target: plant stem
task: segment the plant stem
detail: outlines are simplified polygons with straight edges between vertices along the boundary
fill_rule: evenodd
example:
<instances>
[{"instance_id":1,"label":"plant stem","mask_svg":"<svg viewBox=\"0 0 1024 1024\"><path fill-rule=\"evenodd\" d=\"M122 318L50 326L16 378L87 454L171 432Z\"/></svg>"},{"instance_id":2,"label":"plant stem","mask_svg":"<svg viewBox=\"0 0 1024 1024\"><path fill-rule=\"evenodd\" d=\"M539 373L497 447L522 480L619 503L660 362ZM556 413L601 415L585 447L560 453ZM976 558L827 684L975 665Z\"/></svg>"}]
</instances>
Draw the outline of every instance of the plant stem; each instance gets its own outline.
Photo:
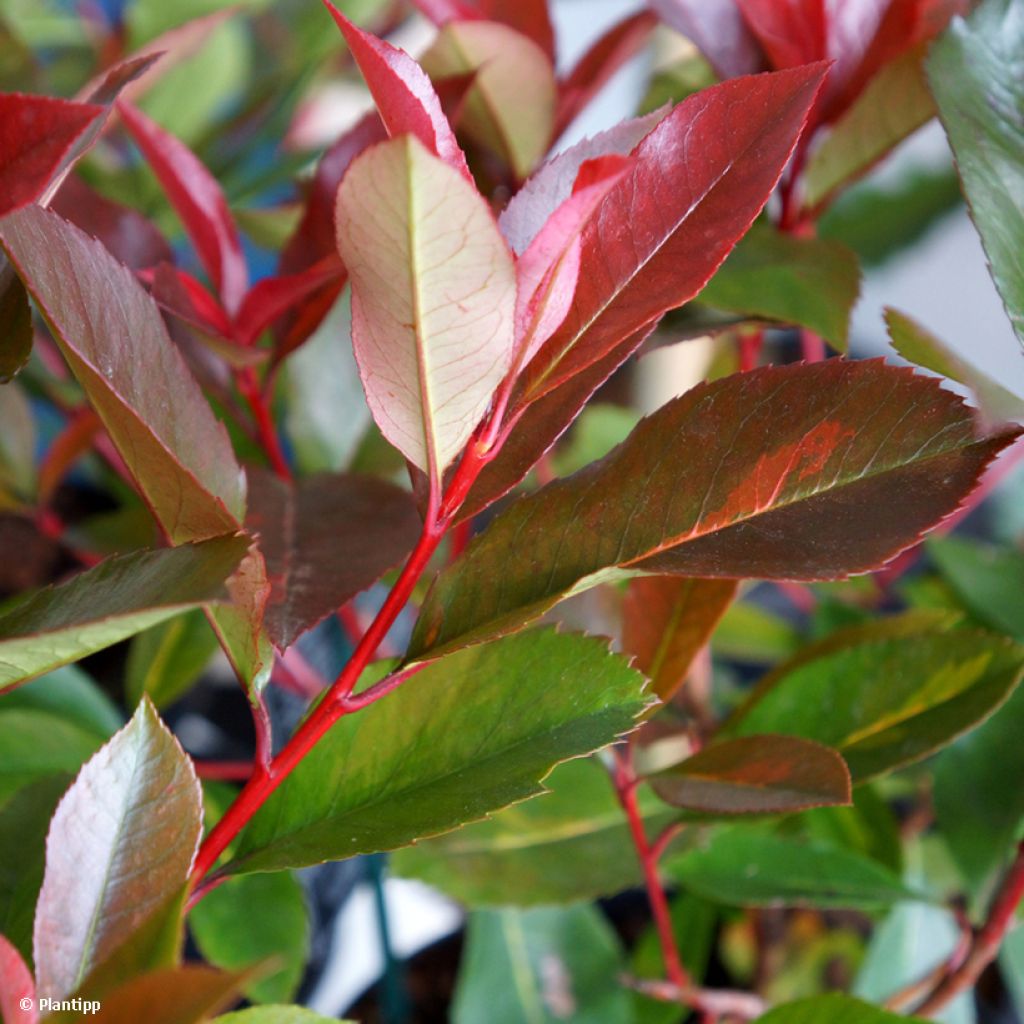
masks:
<instances>
[{"instance_id":1,"label":"plant stem","mask_svg":"<svg viewBox=\"0 0 1024 1024\"><path fill-rule=\"evenodd\" d=\"M248 405L254 419L260 443L274 471L282 480L292 481L292 473L284 454L267 399L259 385L254 368L246 367L239 371L236 378L239 390Z\"/></svg>"},{"instance_id":2,"label":"plant stem","mask_svg":"<svg viewBox=\"0 0 1024 1024\"><path fill-rule=\"evenodd\" d=\"M768 1005L758 996L741 991L706 989L689 986L678 986L668 982L643 979L632 979L628 981L630 987L651 998L688 1007L703 1014L705 1020L716 1021L723 1017L745 1020L755 1020L768 1011Z\"/></svg>"}]
</instances>

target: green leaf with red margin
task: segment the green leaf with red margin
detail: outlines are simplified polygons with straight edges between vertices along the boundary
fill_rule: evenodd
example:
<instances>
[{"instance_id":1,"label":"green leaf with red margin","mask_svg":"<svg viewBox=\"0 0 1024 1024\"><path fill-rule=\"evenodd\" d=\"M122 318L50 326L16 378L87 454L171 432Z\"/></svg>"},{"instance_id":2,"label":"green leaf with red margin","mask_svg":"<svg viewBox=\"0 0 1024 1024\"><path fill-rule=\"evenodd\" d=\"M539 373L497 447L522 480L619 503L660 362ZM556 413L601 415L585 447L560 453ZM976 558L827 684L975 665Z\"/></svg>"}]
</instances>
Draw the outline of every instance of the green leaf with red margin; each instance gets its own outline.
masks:
<instances>
[{"instance_id":1,"label":"green leaf with red margin","mask_svg":"<svg viewBox=\"0 0 1024 1024\"><path fill-rule=\"evenodd\" d=\"M679 764L649 777L647 781L661 798L673 806L712 815L785 814L817 807L847 805L852 801L850 774L842 758L835 750L815 742L788 735L755 735L713 743Z\"/></svg>"},{"instance_id":2,"label":"green leaf with red margin","mask_svg":"<svg viewBox=\"0 0 1024 1024\"><path fill-rule=\"evenodd\" d=\"M175 897L185 885L201 834L201 791L191 763L148 701L142 702L130 722L86 764L57 807L47 840L46 867L35 918L34 955L40 996L61 1000L71 995L89 974L131 940L153 913Z\"/></svg>"},{"instance_id":3,"label":"green leaf with red margin","mask_svg":"<svg viewBox=\"0 0 1024 1024\"><path fill-rule=\"evenodd\" d=\"M303 633L373 583L407 556L418 538L421 524L410 494L393 485L368 476L319 474L288 484L266 470L250 471L250 504L246 527L256 538L266 561L271 593L264 617L265 628L278 649L287 648Z\"/></svg>"},{"instance_id":4,"label":"green leaf with red margin","mask_svg":"<svg viewBox=\"0 0 1024 1024\"><path fill-rule=\"evenodd\" d=\"M245 537L231 536L182 546L113 557L59 585L35 592L0 618L0 691L104 648L190 608L224 597L224 584L246 553L249 542Z\"/></svg>"},{"instance_id":5,"label":"green leaf with red margin","mask_svg":"<svg viewBox=\"0 0 1024 1024\"><path fill-rule=\"evenodd\" d=\"M222 869L227 873L276 870L397 848L420 838L438 835L544 791L542 780L557 763L601 748L632 728L645 705L643 677L597 639L547 630L538 630L458 653L424 669L386 698L339 720L270 797L239 836L234 859Z\"/></svg>"},{"instance_id":6,"label":"green leaf with red margin","mask_svg":"<svg viewBox=\"0 0 1024 1024\"><path fill-rule=\"evenodd\" d=\"M969 408L930 379L875 361L857 363L836 359L816 364L768 367L698 386L648 417L606 458L515 503L472 542L461 558L438 575L425 601L410 646L409 659L415 661L522 628L564 598L604 580L639 573L713 577L824 580L878 568L957 508L992 458L1021 432L1010 427L980 440Z\"/></svg>"},{"instance_id":7,"label":"green leaf with red margin","mask_svg":"<svg viewBox=\"0 0 1024 1024\"><path fill-rule=\"evenodd\" d=\"M836 749L846 761L857 784L927 756L984 720L1008 698L1024 673L1024 649L1002 636L966 629L951 629L941 615L913 613L837 632L809 647L765 677L721 730L725 737L777 732L812 739Z\"/></svg>"},{"instance_id":8,"label":"green leaf with red margin","mask_svg":"<svg viewBox=\"0 0 1024 1024\"><path fill-rule=\"evenodd\" d=\"M867 1003L838 993L834 993L789 1003L778 1007L758 1019L757 1024L846 1024L924 1024L922 1019L889 1012Z\"/></svg>"},{"instance_id":9,"label":"green leaf with red margin","mask_svg":"<svg viewBox=\"0 0 1024 1024\"><path fill-rule=\"evenodd\" d=\"M767 224L756 224L739 243L699 296L699 301L723 310L809 328L842 351L846 350L851 312L858 298L860 286L860 271L856 255L840 242L784 234Z\"/></svg>"},{"instance_id":10,"label":"green leaf with red margin","mask_svg":"<svg viewBox=\"0 0 1024 1024\"><path fill-rule=\"evenodd\" d=\"M826 70L821 64L790 71L730 81L695 94L676 107L637 147L633 169L610 191L584 233L582 265L575 299L565 322L527 367L515 401L518 408L538 399L601 360L629 336L695 296L760 212L789 158Z\"/></svg>"},{"instance_id":11,"label":"green leaf with red margin","mask_svg":"<svg viewBox=\"0 0 1024 1024\"><path fill-rule=\"evenodd\" d=\"M0 1020L14 1024L36 1024L38 1013L35 1007L36 990L32 974L18 951L4 936L0 933Z\"/></svg>"},{"instance_id":12,"label":"green leaf with red margin","mask_svg":"<svg viewBox=\"0 0 1024 1024\"><path fill-rule=\"evenodd\" d=\"M351 279L354 349L369 404L383 435L419 468L436 481L468 441L512 361L515 306L515 265L483 197L456 171L428 151L414 136L406 135L375 146L354 161L339 189L337 200L338 245Z\"/></svg>"},{"instance_id":13,"label":"green leaf with red margin","mask_svg":"<svg viewBox=\"0 0 1024 1024\"><path fill-rule=\"evenodd\" d=\"M1024 246L1024 13L1015 0L984 0L966 20L957 18L935 45L927 62L929 81L954 152L965 195L988 258L990 270L1018 338L1024 346L1024 266L1020 257Z\"/></svg>"},{"instance_id":14,"label":"green leaf with red margin","mask_svg":"<svg viewBox=\"0 0 1024 1024\"><path fill-rule=\"evenodd\" d=\"M637 666L651 679L653 692L665 703L683 686L697 653L709 642L712 633L736 594L738 580L682 578L668 576L643 576L631 581L623 600L623 650L635 657Z\"/></svg>"},{"instance_id":15,"label":"green leaf with red margin","mask_svg":"<svg viewBox=\"0 0 1024 1024\"><path fill-rule=\"evenodd\" d=\"M557 88L553 68L548 57L531 39L498 22L474 20L448 22L420 61L422 68L435 80L470 74L474 78L465 96L460 118L460 126L468 136L498 156L520 181L527 176L547 151L553 140Z\"/></svg>"},{"instance_id":16,"label":"green leaf with red margin","mask_svg":"<svg viewBox=\"0 0 1024 1024\"><path fill-rule=\"evenodd\" d=\"M0 227L0 241L50 327L59 346L87 394L159 522L174 542L209 538L237 530L244 516L245 498L244 476L236 461L226 430L216 419L176 346L170 340L157 306L128 269L117 262L102 245L49 211L29 207L5 218Z\"/></svg>"}]
</instances>

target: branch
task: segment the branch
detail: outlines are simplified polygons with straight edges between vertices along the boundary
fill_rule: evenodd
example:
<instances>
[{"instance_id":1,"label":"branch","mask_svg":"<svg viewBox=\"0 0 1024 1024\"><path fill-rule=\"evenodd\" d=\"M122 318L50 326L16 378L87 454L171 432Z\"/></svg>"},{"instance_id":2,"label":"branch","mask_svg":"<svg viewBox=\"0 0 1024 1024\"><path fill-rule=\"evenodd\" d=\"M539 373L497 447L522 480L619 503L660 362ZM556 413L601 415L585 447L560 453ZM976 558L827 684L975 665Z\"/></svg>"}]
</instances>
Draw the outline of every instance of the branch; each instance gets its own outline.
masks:
<instances>
[{"instance_id":1,"label":"branch","mask_svg":"<svg viewBox=\"0 0 1024 1024\"><path fill-rule=\"evenodd\" d=\"M758 996L740 991L704 989L690 985L677 986L669 982L642 979L626 978L625 983L638 992L651 998L688 1007L715 1020L721 1017L729 1017L745 1020L755 1020L768 1012L768 1004Z\"/></svg>"}]
</instances>

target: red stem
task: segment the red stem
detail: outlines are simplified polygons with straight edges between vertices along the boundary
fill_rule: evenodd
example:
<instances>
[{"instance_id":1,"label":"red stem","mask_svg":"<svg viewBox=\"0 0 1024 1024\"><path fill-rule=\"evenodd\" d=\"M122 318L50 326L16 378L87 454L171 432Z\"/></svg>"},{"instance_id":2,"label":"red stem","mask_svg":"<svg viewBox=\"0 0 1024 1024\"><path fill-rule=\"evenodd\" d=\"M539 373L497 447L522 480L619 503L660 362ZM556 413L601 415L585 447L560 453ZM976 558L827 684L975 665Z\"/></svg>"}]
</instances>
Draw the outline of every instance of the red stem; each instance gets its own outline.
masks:
<instances>
[{"instance_id":1,"label":"red stem","mask_svg":"<svg viewBox=\"0 0 1024 1024\"><path fill-rule=\"evenodd\" d=\"M758 364L764 337L764 331L760 329L746 331L740 331L738 339L739 372L744 372L755 369Z\"/></svg>"},{"instance_id":2,"label":"red stem","mask_svg":"<svg viewBox=\"0 0 1024 1024\"><path fill-rule=\"evenodd\" d=\"M200 779L219 781L245 782L252 775L253 766L250 761L226 761L222 762L198 760L193 761L196 773Z\"/></svg>"},{"instance_id":3,"label":"red stem","mask_svg":"<svg viewBox=\"0 0 1024 1024\"><path fill-rule=\"evenodd\" d=\"M282 480L292 481L292 473L282 449L279 436L271 414L268 399L260 388L254 367L246 367L238 371L236 378L239 390L249 407L255 423L260 443L274 471Z\"/></svg>"}]
</instances>

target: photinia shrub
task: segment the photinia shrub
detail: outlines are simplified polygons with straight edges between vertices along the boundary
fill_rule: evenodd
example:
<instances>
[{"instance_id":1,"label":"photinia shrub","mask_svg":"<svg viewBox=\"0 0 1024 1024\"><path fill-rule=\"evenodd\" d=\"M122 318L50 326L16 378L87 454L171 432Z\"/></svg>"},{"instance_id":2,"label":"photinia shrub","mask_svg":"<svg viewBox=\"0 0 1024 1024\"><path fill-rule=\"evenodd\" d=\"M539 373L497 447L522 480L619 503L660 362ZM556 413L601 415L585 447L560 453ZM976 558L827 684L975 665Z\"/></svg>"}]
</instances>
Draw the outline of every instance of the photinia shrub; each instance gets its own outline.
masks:
<instances>
[{"instance_id":1,"label":"photinia shrub","mask_svg":"<svg viewBox=\"0 0 1024 1024\"><path fill-rule=\"evenodd\" d=\"M310 878L297 869L392 851L391 872L432 884L468 909L457 981L440 1011L458 1024L726 1022L881 1024L901 1018L995 1022L1023 1004L1024 944L1013 931L1024 892L1024 560L1020 516L972 515L1020 457L1024 398L901 311L885 312L896 361L846 355L862 263L909 244L943 207L912 180L899 212L868 177L895 146L938 112L1005 311L1024 341L1024 6L1017 0L660 0L624 18L565 70L545 0L417 0L415 13L391 3L249 3L199 16L139 0L75 15L5 9L0 124L0 931L0 1014L5 1022L311 1024ZM638 116L573 142L576 117L652 39L677 56L659 65ZM714 353L641 416L628 391L653 350ZM361 1002L357 1020L441 1020L396 1001L393 963L377 1008ZM423 40L418 60L387 38L414 38Z\"/></svg>"}]
</instances>

